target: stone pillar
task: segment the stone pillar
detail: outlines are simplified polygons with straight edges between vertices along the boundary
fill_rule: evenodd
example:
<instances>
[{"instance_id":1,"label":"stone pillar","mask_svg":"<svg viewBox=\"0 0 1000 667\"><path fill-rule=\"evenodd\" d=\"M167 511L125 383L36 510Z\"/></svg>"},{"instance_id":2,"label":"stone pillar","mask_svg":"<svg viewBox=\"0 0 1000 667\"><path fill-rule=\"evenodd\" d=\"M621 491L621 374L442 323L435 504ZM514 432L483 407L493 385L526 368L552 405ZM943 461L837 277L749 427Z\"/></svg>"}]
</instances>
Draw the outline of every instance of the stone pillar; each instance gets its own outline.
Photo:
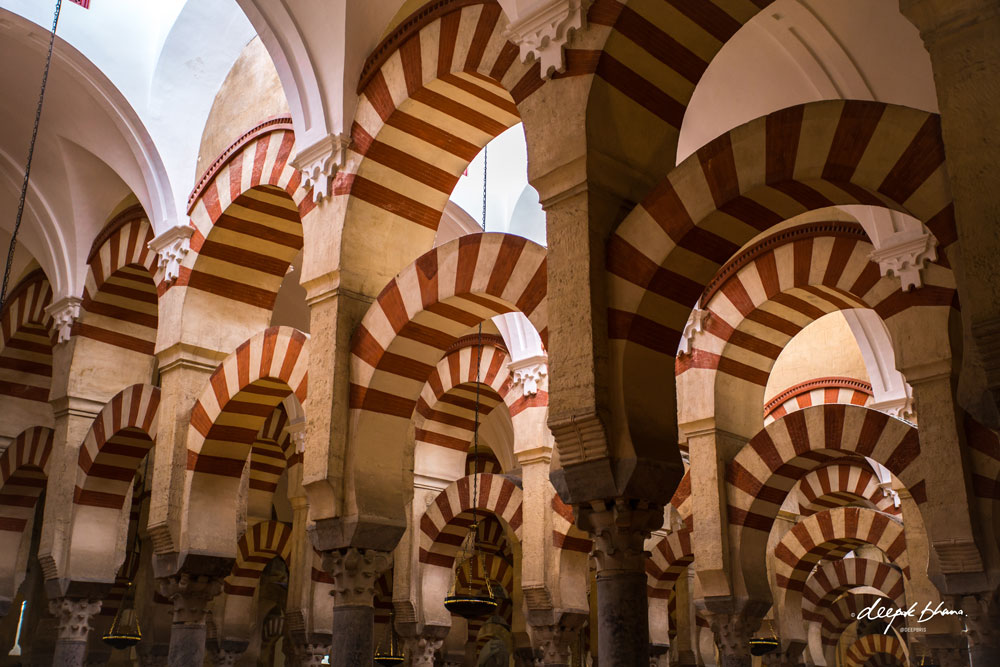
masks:
<instances>
[{"instance_id":1,"label":"stone pillar","mask_svg":"<svg viewBox=\"0 0 1000 667\"><path fill-rule=\"evenodd\" d=\"M918 28L930 56L941 117L941 128L947 162L947 173L954 201L956 222L961 258L956 275L963 313L971 322L972 338L980 356L994 404L1000 409L1000 274L997 270L997 258L1000 254L1000 235L996 231L1000 218L1000 192L982 185L1000 179L1000 138L996 131L996 109L1000 101L1000 5L994 0L900 0L900 9Z\"/></svg>"},{"instance_id":2,"label":"stone pillar","mask_svg":"<svg viewBox=\"0 0 1000 667\"><path fill-rule=\"evenodd\" d=\"M311 637L303 641L294 641L292 649L293 659L293 665L297 667L311 667L321 665L326 657L330 654L330 646L329 637L325 637L326 641L322 641L323 636Z\"/></svg>"},{"instance_id":3,"label":"stone pillar","mask_svg":"<svg viewBox=\"0 0 1000 667\"><path fill-rule=\"evenodd\" d=\"M90 621L101 610L101 600L62 598L50 600L49 611L56 619L57 636L53 659L53 667L82 667L86 656L88 635L91 629Z\"/></svg>"},{"instance_id":4,"label":"stone pillar","mask_svg":"<svg viewBox=\"0 0 1000 667\"><path fill-rule=\"evenodd\" d=\"M168 659L169 645L159 644L154 644L147 647L144 639L137 647L137 654L140 667L167 667L168 663Z\"/></svg>"},{"instance_id":5,"label":"stone pillar","mask_svg":"<svg viewBox=\"0 0 1000 667\"><path fill-rule=\"evenodd\" d=\"M646 595L646 583L644 542L663 522L663 508L646 503L621 499L597 501L578 507L578 522L581 528L589 532L595 540L594 552L597 562L597 591L599 651L598 661L601 667L631 667L649 662L648 602Z\"/></svg>"},{"instance_id":6,"label":"stone pillar","mask_svg":"<svg viewBox=\"0 0 1000 667\"><path fill-rule=\"evenodd\" d=\"M409 665L413 667L434 667L435 663L435 654L441 647L445 637L429 636L419 636L404 639L404 653Z\"/></svg>"},{"instance_id":7,"label":"stone pillar","mask_svg":"<svg viewBox=\"0 0 1000 667\"><path fill-rule=\"evenodd\" d=\"M749 649L749 639L753 636L760 624L761 618L738 612L729 613L708 611L707 615L719 655L719 662L718 667L751 667L752 659Z\"/></svg>"},{"instance_id":8,"label":"stone pillar","mask_svg":"<svg viewBox=\"0 0 1000 667\"><path fill-rule=\"evenodd\" d=\"M537 649L536 654L541 653L540 661L536 664L554 667L570 667L571 663L573 645L578 641L580 631L586 619L586 615L577 613L566 613L557 615L557 621L551 624L532 624L532 635L533 643Z\"/></svg>"},{"instance_id":9,"label":"stone pillar","mask_svg":"<svg viewBox=\"0 0 1000 667\"><path fill-rule=\"evenodd\" d=\"M996 594L988 594L966 595L960 597L953 608L958 608L964 611L972 667L1000 666L1000 600Z\"/></svg>"},{"instance_id":10,"label":"stone pillar","mask_svg":"<svg viewBox=\"0 0 1000 667\"><path fill-rule=\"evenodd\" d=\"M205 617L209 603L221 590L222 581L218 578L185 573L159 579L161 594L173 603L173 622L171 629L168 663L169 667L186 667L190 665L200 665L204 662L205 654L206 630Z\"/></svg>"},{"instance_id":11,"label":"stone pillar","mask_svg":"<svg viewBox=\"0 0 1000 667\"><path fill-rule=\"evenodd\" d=\"M671 642L669 664L673 667L694 667L697 663L695 652L697 628L695 624L695 610L691 593L695 572L689 567L684 573L680 575L675 583L674 592L676 599L676 633Z\"/></svg>"},{"instance_id":12,"label":"stone pillar","mask_svg":"<svg viewBox=\"0 0 1000 667\"><path fill-rule=\"evenodd\" d=\"M245 652L247 647L247 642L243 642L236 646L227 646L225 641L222 646L215 654L213 664L219 667L230 667L234 665L238 662Z\"/></svg>"},{"instance_id":13,"label":"stone pillar","mask_svg":"<svg viewBox=\"0 0 1000 667\"><path fill-rule=\"evenodd\" d=\"M804 667L803 651L806 645L801 642L792 642L767 655L763 656L762 664L768 667Z\"/></svg>"},{"instance_id":14,"label":"stone pillar","mask_svg":"<svg viewBox=\"0 0 1000 667\"><path fill-rule=\"evenodd\" d=\"M376 578L391 565L391 556L387 552L349 547L323 553L323 567L334 579L334 602L330 665L337 667L360 667L373 665L374 643L374 586Z\"/></svg>"}]
</instances>

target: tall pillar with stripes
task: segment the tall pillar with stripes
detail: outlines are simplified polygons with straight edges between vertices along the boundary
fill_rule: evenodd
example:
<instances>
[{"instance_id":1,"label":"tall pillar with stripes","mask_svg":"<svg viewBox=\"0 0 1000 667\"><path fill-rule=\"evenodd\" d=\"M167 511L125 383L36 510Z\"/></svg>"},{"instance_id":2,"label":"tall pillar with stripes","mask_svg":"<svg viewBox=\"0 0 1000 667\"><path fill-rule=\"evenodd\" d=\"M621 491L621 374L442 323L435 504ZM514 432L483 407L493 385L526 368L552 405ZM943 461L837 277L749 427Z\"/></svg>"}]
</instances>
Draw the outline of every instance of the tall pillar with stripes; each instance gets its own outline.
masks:
<instances>
[{"instance_id":1,"label":"tall pillar with stripes","mask_svg":"<svg viewBox=\"0 0 1000 667\"><path fill-rule=\"evenodd\" d=\"M963 315L971 323L972 343L978 352L995 407L1000 411L1000 274L997 270L996 258L1000 253L1000 237L995 232L1000 216L1000 194L982 184L1000 179L1000 140L996 132L996 111L1000 96L1000 6L994 0L900 0L900 9L917 27L930 55L941 118L941 124L962 259L947 258L958 265L956 274Z\"/></svg>"}]
</instances>

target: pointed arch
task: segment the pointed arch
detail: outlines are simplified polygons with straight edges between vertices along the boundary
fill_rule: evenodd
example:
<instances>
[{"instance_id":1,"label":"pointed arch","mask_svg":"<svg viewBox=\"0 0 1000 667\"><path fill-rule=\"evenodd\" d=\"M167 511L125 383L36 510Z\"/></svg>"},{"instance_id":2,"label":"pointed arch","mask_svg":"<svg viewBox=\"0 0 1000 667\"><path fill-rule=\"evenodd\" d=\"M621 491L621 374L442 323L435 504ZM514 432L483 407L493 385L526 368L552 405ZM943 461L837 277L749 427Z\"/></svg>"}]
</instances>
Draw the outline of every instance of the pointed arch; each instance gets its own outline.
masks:
<instances>
[{"instance_id":1,"label":"pointed arch","mask_svg":"<svg viewBox=\"0 0 1000 667\"><path fill-rule=\"evenodd\" d=\"M158 321L158 297L155 281L157 254L147 246L154 238L152 227L142 207L137 205L127 209L110 221L95 239L88 257L88 270L83 292L80 317L73 325L72 334L149 356L154 354Z\"/></svg>"},{"instance_id":2,"label":"pointed arch","mask_svg":"<svg viewBox=\"0 0 1000 667\"><path fill-rule=\"evenodd\" d=\"M835 205L864 204L891 208L910 214L927 225L946 254L956 239L952 199L948 188L939 116L908 108L872 102L840 100L810 103L777 111L724 134L678 165L622 223L608 241L609 298L608 327L616 407L625 418L632 441L654 443L675 430L675 386L668 380L684 326L696 302L723 264L754 236L802 212Z\"/></svg>"},{"instance_id":3,"label":"pointed arch","mask_svg":"<svg viewBox=\"0 0 1000 667\"><path fill-rule=\"evenodd\" d=\"M402 515L405 500L398 475L403 466L404 448L410 421L423 387L444 353L461 336L478 323L497 314L518 310L527 316L545 340L547 334L546 275L545 249L521 237L491 233L464 236L432 249L405 269L385 287L359 324L352 341L350 403L353 430L348 445L348 457L355 462L353 474L355 496L347 503L378 503L385 517Z\"/></svg>"},{"instance_id":4,"label":"pointed arch","mask_svg":"<svg viewBox=\"0 0 1000 667\"><path fill-rule=\"evenodd\" d=\"M543 83L535 68L528 68L517 59L518 48L504 36L508 21L497 2L489 0L443 4L418 10L380 44L365 63L358 90L359 100L351 131L349 160L333 181L334 195L348 195L341 263L348 267L361 260L372 274L364 277L367 294L375 291L418 253L430 247L444 208L463 170L490 140L520 120L516 105Z\"/></svg>"}]
</instances>

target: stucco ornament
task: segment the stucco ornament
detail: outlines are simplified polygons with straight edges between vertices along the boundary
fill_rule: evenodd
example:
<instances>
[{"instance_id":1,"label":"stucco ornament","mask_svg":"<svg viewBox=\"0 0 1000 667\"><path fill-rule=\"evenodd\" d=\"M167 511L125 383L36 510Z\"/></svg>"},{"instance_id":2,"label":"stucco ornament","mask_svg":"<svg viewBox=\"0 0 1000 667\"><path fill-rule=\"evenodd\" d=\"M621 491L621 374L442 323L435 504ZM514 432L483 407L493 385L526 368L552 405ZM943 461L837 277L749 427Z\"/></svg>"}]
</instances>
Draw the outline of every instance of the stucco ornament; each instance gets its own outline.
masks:
<instances>
[{"instance_id":1,"label":"stucco ornament","mask_svg":"<svg viewBox=\"0 0 1000 667\"><path fill-rule=\"evenodd\" d=\"M900 279L902 290L906 292L915 287L919 288L923 286L922 273L927 263L937 259L937 239L929 232L922 232L918 230L906 230L894 234L881 244L880 248L872 252L871 259L879 265L882 276L894 275Z\"/></svg>"},{"instance_id":2,"label":"stucco ornament","mask_svg":"<svg viewBox=\"0 0 1000 667\"><path fill-rule=\"evenodd\" d=\"M56 335L57 343L67 342L71 336L72 326L79 317L82 301L79 297L67 296L53 303L44 310L52 319L52 328Z\"/></svg>"},{"instance_id":3,"label":"stucco ornament","mask_svg":"<svg viewBox=\"0 0 1000 667\"><path fill-rule=\"evenodd\" d=\"M332 179L340 168L344 166L346 158L347 150L350 144L350 136L346 134L330 134L311 145L300 149L291 162L292 166L301 171L303 175L303 187L310 189L315 202L319 203L330 195L329 187Z\"/></svg>"},{"instance_id":4,"label":"stucco ornament","mask_svg":"<svg viewBox=\"0 0 1000 667\"><path fill-rule=\"evenodd\" d=\"M179 276L181 264L190 250L190 240L195 230L191 225L179 225L172 227L149 242L148 248L158 254L158 265L163 273L162 280L169 285L176 281Z\"/></svg>"},{"instance_id":5,"label":"stucco ornament","mask_svg":"<svg viewBox=\"0 0 1000 667\"><path fill-rule=\"evenodd\" d=\"M541 3L537 9L512 22L507 29L505 37L519 46L520 61L525 62L532 54L540 61L542 77L550 77L556 72L564 72L566 65L563 50L574 31L582 29L586 23L586 13L591 0L552 0Z\"/></svg>"},{"instance_id":6,"label":"stucco ornament","mask_svg":"<svg viewBox=\"0 0 1000 667\"><path fill-rule=\"evenodd\" d=\"M547 358L543 356L541 357L532 357L514 362L508 365L512 375L512 383L515 387L519 384L523 384L523 394L526 396L536 396L539 390L539 384L547 374Z\"/></svg>"}]
</instances>

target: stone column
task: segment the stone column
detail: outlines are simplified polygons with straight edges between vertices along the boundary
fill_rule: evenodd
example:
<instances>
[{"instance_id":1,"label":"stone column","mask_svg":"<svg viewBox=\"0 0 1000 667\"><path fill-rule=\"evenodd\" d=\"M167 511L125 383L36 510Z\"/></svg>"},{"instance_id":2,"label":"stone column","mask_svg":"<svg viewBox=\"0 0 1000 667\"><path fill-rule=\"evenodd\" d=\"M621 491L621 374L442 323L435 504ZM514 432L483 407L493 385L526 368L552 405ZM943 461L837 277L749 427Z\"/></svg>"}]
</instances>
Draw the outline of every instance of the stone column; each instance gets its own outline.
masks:
<instances>
[{"instance_id":1,"label":"stone column","mask_svg":"<svg viewBox=\"0 0 1000 667\"><path fill-rule=\"evenodd\" d=\"M101 600L62 598L49 601L49 611L56 619L57 636L53 659L53 667L82 667L86 655L88 635L91 629L90 621L101 610Z\"/></svg>"},{"instance_id":2,"label":"stone column","mask_svg":"<svg viewBox=\"0 0 1000 667\"><path fill-rule=\"evenodd\" d=\"M222 581L218 578L185 573L159 579L161 594L173 603L173 623L171 627L168 667L186 667L192 665L200 665L204 662L205 654L206 630L205 617L209 603L221 590Z\"/></svg>"},{"instance_id":3,"label":"stone column","mask_svg":"<svg viewBox=\"0 0 1000 667\"><path fill-rule=\"evenodd\" d=\"M918 28L930 56L941 117L941 128L947 163L947 174L954 200L957 231L961 252L961 260L956 275L963 313L971 323L972 338L980 356L994 404L1000 409L1000 274L997 270L997 258L1000 254L1000 235L996 231L1000 218L1000 192L982 184L996 182L1000 176L1000 136L996 131L996 110L1000 100L1000 5L994 0L900 0L900 9Z\"/></svg>"},{"instance_id":4,"label":"stone column","mask_svg":"<svg viewBox=\"0 0 1000 667\"><path fill-rule=\"evenodd\" d=\"M144 648L145 640L137 646L137 654L140 667L167 667L168 663L168 659L169 645L157 644Z\"/></svg>"},{"instance_id":5,"label":"stone column","mask_svg":"<svg viewBox=\"0 0 1000 667\"><path fill-rule=\"evenodd\" d=\"M329 637L326 637L326 641L321 641L321 637L309 637L306 641L293 641L293 664L297 667L311 667L321 665L326 657L330 654L330 646Z\"/></svg>"},{"instance_id":6,"label":"stone column","mask_svg":"<svg viewBox=\"0 0 1000 667\"><path fill-rule=\"evenodd\" d=\"M739 612L732 613L706 612L719 654L719 667L751 667L752 659L749 650L749 639L753 636L760 624L760 618L747 615Z\"/></svg>"},{"instance_id":7,"label":"stone column","mask_svg":"<svg viewBox=\"0 0 1000 667\"><path fill-rule=\"evenodd\" d=\"M555 667L570 667L571 663L573 645L578 641L580 631L586 619L586 615L575 613L558 614L558 620L551 624L532 624L532 635L533 643L541 654L540 665Z\"/></svg>"},{"instance_id":8,"label":"stone column","mask_svg":"<svg viewBox=\"0 0 1000 667\"><path fill-rule=\"evenodd\" d=\"M218 667L230 667L236 664L246 651L247 643L243 642L241 647L220 648L216 653L214 659L214 664Z\"/></svg>"},{"instance_id":9,"label":"stone column","mask_svg":"<svg viewBox=\"0 0 1000 667\"><path fill-rule=\"evenodd\" d=\"M958 608L964 611L972 667L1000 666L1000 600L996 594L988 594L964 595L959 598L953 608Z\"/></svg>"},{"instance_id":10,"label":"stone column","mask_svg":"<svg viewBox=\"0 0 1000 667\"><path fill-rule=\"evenodd\" d=\"M427 636L419 636L404 639L404 653L409 665L413 667L434 667L435 663L435 654L441 647L445 637Z\"/></svg>"},{"instance_id":11,"label":"stone column","mask_svg":"<svg viewBox=\"0 0 1000 667\"><path fill-rule=\"evenodd\" d=\"M330 665L337 667L359 667L373 665L374 644L374 585L378 576L391 565L391 554L380 551L350 547L323 553L323 567L334 579L334 602Z\"/></svg>"},{"instance_id":12,"label":"stone column","mask_svg":"<svg viewBox=\"0 0 1000 667\"><path fill-rule=\"evenodd\" d=\"M594 552L597 562L597 591L599 651L598 660L601 667L631 667L647 663L649 658L648 605L646 594L646 583L644 542L663 522L663 507L632 500L616 499L608 501L596 501L578 507L578 522L581 528L589 532L595 540Z\"/></svg>"},{"instance_id":13,"label":"stone column","mask_svg":"<svg viewBox=\"0 0 1000 667\"><path fill-rule=\"evenodd\" d=\"M763 656L762 664L768 667L804 667L803 652L805 648L805 644L800 642L793 642L767 655Z\"/></svg>"}]
</instances>

